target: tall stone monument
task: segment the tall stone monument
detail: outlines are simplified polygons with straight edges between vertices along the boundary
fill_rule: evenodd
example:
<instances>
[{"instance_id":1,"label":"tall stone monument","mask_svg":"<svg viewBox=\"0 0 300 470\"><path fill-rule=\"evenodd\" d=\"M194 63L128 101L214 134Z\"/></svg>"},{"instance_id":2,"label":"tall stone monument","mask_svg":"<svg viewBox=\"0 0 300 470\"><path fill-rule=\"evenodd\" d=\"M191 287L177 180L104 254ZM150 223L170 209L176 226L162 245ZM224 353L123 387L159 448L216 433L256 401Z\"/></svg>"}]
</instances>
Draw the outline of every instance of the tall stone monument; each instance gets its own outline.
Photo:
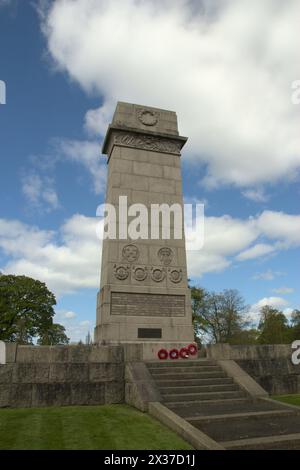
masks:
<instances>
[{"instance_id":1,"label":"tall stone monument","mask_svg":"<svg viewBox=\"0 0 300 470\"><path fill-rule=\"evenodd\" d=\"M139 203L145 205L150 210L152 204L179 204L182 208L182 187L180 161L181 150L188 138L179 136L176 113L160 109L121 102L118 102L111 124L108 128L104 142L102 152L108 156L108 175L106 201L116 208L117 228L116 239L107 239L103 240L102 257L101 284L97 300L97 319L95 331L95 342L110 343L142 343L152 347L153 354L160 348L181 347L191 343L194 339L192 323L190 294L187 283L185 240L183 229L181 239L174 238L173 228L174 219L171 223L171 239L163 239L161 232L159 238L151 239L151 220L149 220L149 239L131 239L128 235L123 238L129 223L134 217L128 216L128 222L118 213L120 201L127 201L128 206Z\"/></svg>"}]
</instances>

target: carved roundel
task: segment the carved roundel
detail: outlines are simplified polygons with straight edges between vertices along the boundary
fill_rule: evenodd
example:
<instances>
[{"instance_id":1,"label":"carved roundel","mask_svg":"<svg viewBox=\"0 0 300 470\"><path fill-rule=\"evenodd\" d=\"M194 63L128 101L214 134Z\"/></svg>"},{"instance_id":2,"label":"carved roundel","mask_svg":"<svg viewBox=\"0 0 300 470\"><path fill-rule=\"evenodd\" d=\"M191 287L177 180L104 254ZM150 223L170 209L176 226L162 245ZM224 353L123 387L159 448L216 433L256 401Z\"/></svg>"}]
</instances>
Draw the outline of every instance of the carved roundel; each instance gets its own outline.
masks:
<instances>
[{"instance_id":1,"label":"carved roundel","mask_svg":"<svg viewBox=\"0 0 300 470\"><path fill-rule=\"evenodd\" d=\"M138 116L139 121L143 124L147 126L153 126L157 124L158 120L158 114L155 112L151 110L147 109L140 109L137 114Z\"/></svg>"},{"instance_id":2,"label":"carved roundel","mask_svg":"<svg viewBox=\"0 0 300 470\"><path fill-rule=\"evenodd\" d=\"M169 276L170 280L174 283L178 283L181 282L182 278L182 270L180 269L173 269L169 270Z\"/></svg>"},{"instance_id":3,"label":"carved roundel","mask_svg":"<svg viewBox=\"0 0 300 470\"><path fill-rule=\"evenodd\" d=\"M139 258L139 250L137 246L132 244L130 244L123 247L122 254L123 258L127 260L127 261L131 263L135 261Z\"/></svg>"},{"instance_id":4,"label":"carved roundel","mask_svg":"<svg viewBox=\"0 0 300 470\"><path fill-rule=\"evenodd\" d=\"M142 281L146 279L148 272L147 274L147 269L146 267L138 266L133 268L133 277L138 281Z\"/></svg>"},{"instance_id":5,"label":"carved roundel","mask_svg":"<svg viewBox=\"0 0 300 470\"><path fill-rule=\"evenodd\" d=\"M171 262L173 258L173 252L171 248L167 247L161 247L158 252L158 256L163 265L170 265Z\"/></svg>"},{"instance_id":6,"label":"carved roundel","mask_svg":"<svg viewBox=\"0 0 300 470\"><path fill-rule=\"evenodd\" d=\"M164 280L165 278L165 270L161 268L152 268L151 275L152 280L154 280L156 282L160 282Z\"/></svg>"},{"instance_id":7,"label":"carved roundel","mask_svg":"<svg viewBox=\"0 0 300 470\"><path fill-rule=\"evenodd\" d=\"M114 265L114 274L116 278L120 280L124 280L128 278L129 274L129 267L124 265L118 265L120 266Z\"/></svg>"}]
</instances>

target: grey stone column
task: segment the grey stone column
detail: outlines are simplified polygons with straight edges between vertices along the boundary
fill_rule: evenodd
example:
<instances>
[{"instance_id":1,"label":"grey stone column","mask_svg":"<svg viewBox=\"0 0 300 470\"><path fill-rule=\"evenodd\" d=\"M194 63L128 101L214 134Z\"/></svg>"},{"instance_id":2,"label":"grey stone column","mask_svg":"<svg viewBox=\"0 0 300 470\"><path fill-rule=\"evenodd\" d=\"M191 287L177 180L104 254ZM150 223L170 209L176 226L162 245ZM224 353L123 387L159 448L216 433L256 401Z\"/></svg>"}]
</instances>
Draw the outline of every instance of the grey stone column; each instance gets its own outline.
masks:
<instances>
[{"instance_id":1,"label":"grey stone column","mask_svg":"<svg viewBox=\"0 0 300 470\"><path fill-rule=\"evenodd\" d=\"M128 342L141 343L190 343L194 338L192 324L190 294L187 284L186 258L184 232L181 239L140 239L120 239L117 232L117 240L103 240L101 283L97 301L97 318L95 336L96 342L124 343ZM118 213L119 196L127 196L128 206L135 203L141 203L150 208L151 204L182 204L182 188L180 162L181 149L188 138L179 136L176 112L119 102L114 113L112 124L108 128L102 151L108 158L108 174L106 202L114 205ZM117 215L117 228L123 224Z\"/></svg>"}]
</instances>

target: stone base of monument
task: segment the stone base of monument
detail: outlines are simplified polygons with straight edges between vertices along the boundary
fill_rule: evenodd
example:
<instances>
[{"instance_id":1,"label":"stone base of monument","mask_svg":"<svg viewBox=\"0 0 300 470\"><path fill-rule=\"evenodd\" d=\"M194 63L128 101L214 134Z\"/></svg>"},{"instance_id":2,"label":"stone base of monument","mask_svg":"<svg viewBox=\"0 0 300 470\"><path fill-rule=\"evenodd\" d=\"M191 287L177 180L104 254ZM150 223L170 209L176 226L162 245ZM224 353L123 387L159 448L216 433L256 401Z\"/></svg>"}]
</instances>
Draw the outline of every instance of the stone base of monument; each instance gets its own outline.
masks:
<instances>
[{"instance_id":1,"label":"stone base of monument","mask_svg":"<svg viewBox=\"0 0 300 470\"><path fill-rule=\"evenodd\" d=\"M124 358L125 362L140 361L160 361L161 363L168 362L176 362L180 361L183 362L196 359L198 354L197 347L194 342L158 342L156 341L140 342L125 342L119 343L124 349ZM108 343L113 345L117 345L117 343ZM193 349L191 354L189 348Z\"/></svg>"}]
</instances>

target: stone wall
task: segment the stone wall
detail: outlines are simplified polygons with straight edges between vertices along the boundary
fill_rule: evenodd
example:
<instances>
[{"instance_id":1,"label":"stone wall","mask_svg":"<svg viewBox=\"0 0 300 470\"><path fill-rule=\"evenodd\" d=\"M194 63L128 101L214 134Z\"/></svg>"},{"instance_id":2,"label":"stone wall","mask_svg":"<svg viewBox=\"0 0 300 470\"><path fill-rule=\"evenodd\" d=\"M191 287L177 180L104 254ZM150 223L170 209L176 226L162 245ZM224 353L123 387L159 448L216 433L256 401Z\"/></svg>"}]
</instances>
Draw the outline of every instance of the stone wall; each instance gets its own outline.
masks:
<instances>
[{"instance_id":1,"label":"stone wall","mask_svg":"<svg viewBox=\"0 0 300 470\"><path fill-rule=\"evenodd\" d=\"M108 403L119 403L124 402L124 355L123 348L119 346L74 346L17 346L13 344L6 344L6 365L0 365L0 407L32 407L78 405L98 405Z\"/></svg>"},{"instance_id":2,"label":"stone wall","mask_svg":"<svg viewBox=\"0 0 300 470\"><path fill-rule=\"evenodd\" d=\"M295 365L291 362L292 350L291 345L287 344L269 345L240 345L216 344L207 346L207 357L219 360L233 360L252 377L270 394L287 394L300 393L300 365Z\"/></svg>"}]
</instances>

